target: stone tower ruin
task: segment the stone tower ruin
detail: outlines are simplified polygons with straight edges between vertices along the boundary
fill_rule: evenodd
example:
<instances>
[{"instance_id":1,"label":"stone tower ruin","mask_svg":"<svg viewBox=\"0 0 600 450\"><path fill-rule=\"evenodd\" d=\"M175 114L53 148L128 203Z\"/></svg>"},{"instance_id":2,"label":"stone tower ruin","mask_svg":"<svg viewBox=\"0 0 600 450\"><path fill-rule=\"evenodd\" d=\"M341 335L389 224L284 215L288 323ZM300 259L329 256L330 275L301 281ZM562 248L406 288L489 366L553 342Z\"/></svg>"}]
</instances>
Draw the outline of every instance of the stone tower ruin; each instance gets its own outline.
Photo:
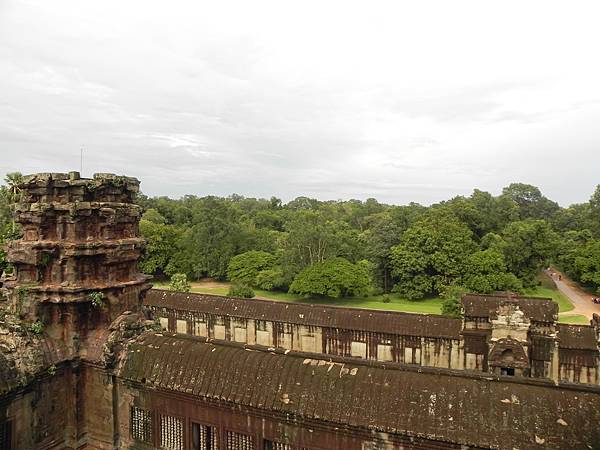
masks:
<instances>
[{"instance_id":1,"label":"stone tower ruin","mask_svg":"<svg viewBox=\"0 0 600 450\"><path fill-rule=\"evenodd\" d=\"M76 351L88 338L100 329L105 328L124 311L139 311L143 293L149 288L148 277L137 272L137 261L145 242L137 234L141 208L132 203L140 182L133 178L97 173L93 179L82 179L76 171L68 174L39 174L26 177L19 186L21 199L16 208L15 219L22 227L22 238L11 242L7 248L7 258L14 268L14 274L3 283L9 303L8 310L28 323L39 323L52 339L61 339L72 351Z\"/></svg>"}]
</instances>

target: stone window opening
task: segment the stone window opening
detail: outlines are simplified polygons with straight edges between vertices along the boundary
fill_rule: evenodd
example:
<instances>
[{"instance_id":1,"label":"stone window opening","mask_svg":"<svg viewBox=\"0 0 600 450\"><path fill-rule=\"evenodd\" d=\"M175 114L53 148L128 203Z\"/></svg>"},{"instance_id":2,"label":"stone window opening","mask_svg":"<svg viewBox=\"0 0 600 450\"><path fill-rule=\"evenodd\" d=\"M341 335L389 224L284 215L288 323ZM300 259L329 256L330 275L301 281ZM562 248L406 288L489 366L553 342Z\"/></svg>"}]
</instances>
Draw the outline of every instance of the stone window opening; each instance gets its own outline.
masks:
<instances>
[{"instance_id":1,"label":"stone window opening","mask_svg":"<svg viewBox=\"0 0 600 450\"><path fill-rule=\"evenodd\" d=\"M133 406L131 408L131 435L133 439L139 441L151 444L153 443L152 428L152 413L147 410Z\"/></svg>"},{"instance_id":2,"label":"stone window opening","mask_svg":"<svg viewBox=\"0 0 600 450\"><path fill-rule=\"evenodd\" d=\"M363 442L362 449L363 450L386 450L386 446L384 442L382 441L377 440L375 441L369 441Z\"/></svg>"},{"instance_id":3,"label":"stone window opening","mask_svg":"<svg viewBox=\"0 0 600 450\"><path fill-rule=\"evenodd\" d=\"M187 334L188 332L188 324L187 320L178 318L176 320L176 333L183 334Z\"/></svg>"},{"instance_id":4,"label":"stone window opening","mask_svg":"<svg viewBox=\"0 0 600 450\"><path fill-rule=\"evenodd\" d=\"M500 370L501 375L511 376L515 376L515 370L513 366L514 360L514 354L512 349L505 349L501 354L501 360L503 365Z\"/></svg>"},{"instance_id":5,"label":"stone window opening","mask_svg":"<svg viewBox=\"0 0 600 450\"><path fill-rule=\"evenodd\" d=\"M219 435L216 427L194 423L192 423L192 446L193 450L219 450Z\"/></svg>"},{"instance_id":6,"label":"stone window opening","mask_svg":"<svg viewBox=\"0 0 600 450\"><path fill-rule=\"evenodd\" d=\"M12 422L9 420L0 421L0 450L12 450Z\"/></svg>"},{"instance_id":7,"label":"stone window opening","mask_svg":"<svg viewBox=\"0 0 600 450\"><path fill-rule=\"evenodd\" d=\"M365 359L367 356L367 342L353 341L351 342L350 351L350 356L357 358L360 358Z\"/></svg>"},{"instance_id":8,"label":"stone window opening","mask_svg":"<svg viewBox=\"0 0 600 450\"><path fill-rule=\"evenodd\" d=\"M162 330L167 331L169 330L169 318L167 317L159 317L159 322Z\"/></svg>"},{"instance_id":9,"label":"stone window opening","mask_svg":"<svg viewBox=\"0 0 600 450\"><path fill-rule=\"evenodd\" d=\"M231 431L226 431L226 450L254 450L254 446L252 437L248 435Z\"/></svg>"},{"instance_id":10,"label":"stone window opening","mask_svg":"<svg viewBox=\"0 0 600 450\"><path fill-rule=\"evenodd\" d=\"M264 443L264 450L292 450L292 446L291 445L279 442L267 440L265 438Z\"/></svg>"},{"instance_id":11,"label":"stone window opening","mask_svg":"<svg viewBox=\"0 0 600 450\"><path fill-rule=\"evenodd\" d=\"M160 415L160 448L166 450L184 450L184 433L183 420L177 417L172 416Z\"/></svg>"}]
</instances>

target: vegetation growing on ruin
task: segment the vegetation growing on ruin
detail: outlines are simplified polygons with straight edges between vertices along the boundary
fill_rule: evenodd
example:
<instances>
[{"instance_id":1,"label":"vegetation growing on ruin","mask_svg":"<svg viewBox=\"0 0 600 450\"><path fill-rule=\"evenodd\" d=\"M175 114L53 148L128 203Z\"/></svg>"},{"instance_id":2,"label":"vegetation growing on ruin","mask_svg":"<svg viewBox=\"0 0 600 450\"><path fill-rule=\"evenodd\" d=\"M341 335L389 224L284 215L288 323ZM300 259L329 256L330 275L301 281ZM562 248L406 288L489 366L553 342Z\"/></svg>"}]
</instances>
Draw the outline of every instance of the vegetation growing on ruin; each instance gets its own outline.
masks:
<instances>
[{"instance_id":1,"label":"vegetation growing on ruin","mask_svg":"<svg viewBox=\"0 0 600 450\"><path fill-rule=\"evenodd\" d=\"M98 291L95 291L90 293L89 292L88 296L90 300L93 307L99 309L103 308L105 304L104 303L105 296L103 292Z\"/></svg>"},{"instance_id":2,"label":"vegetation growing on ruin","mask_svg":"<svg viewBox=\"0 0 600 450\"><path fill-rule=\"evenodd\" d=\"M28 327L29 331L35 334L39 334L43 333L44 329L45 328L43 323L39 321L37 321L33 323Z\"/></svg>"},{"instance_id":3,"label":"vegetation growing on ruin","mask_svg":"<svg viewBox=\"0 0 600 450\"><path fill-rule=\"evenodd\" d=\"M56 374L57 370L57 368L55 364L50 365L47 370L48 375L53 376Z\"/></svg>"},{"instance_id":4,"label":"vegetation growing on ruin","mask_svg":"<svg viewBox=\"0 0 600 450\"><path fill-rule=\"evenodd\" d=\"M5 247L5 243L10 240L18 238L20 234L20 230L18 224L14 221L13 216L14 208L20 197L20 193L18 185L22 179L22 175L19 172L7 174L4 180L6 184L0 187L0 274L9 268L6 258Z\"/></svg>"}]
</instances>

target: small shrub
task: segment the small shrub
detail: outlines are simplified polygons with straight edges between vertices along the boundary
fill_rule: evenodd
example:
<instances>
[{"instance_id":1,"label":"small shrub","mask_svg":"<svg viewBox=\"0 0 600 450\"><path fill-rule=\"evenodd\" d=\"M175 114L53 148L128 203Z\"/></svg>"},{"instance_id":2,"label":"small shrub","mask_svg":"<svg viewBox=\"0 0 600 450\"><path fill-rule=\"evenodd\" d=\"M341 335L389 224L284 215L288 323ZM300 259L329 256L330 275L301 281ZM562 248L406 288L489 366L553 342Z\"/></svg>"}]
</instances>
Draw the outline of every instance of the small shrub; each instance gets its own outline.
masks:
<instances>
[{"instance_id":1,"label":"small shrub","mask_svg":"<svg viewBox=\"0 0 600 450\"><path fill-rule=\"evenodd\" d=\"M151 327L152 330L156 332L161 332L162 330L162 326L160 322L159 318L155 318Z\"/></svg>"},{"instance_id":2,"label":"small shrub","mask_svg":"<svg viewBox=\"0 0 600 450\"><path fill-rule=\"evenodd\" d=\"M172 275L169 287L169 289L173 291L186 292L190 292L191 288L191 285L187 278L187 275L183 273L176 273Z\"/></svg>"},{"instance_id":3,"label":"small shrub","mask_svg":"<svg viewBox=\"0 0 600 450\"><path fill-rule=\"evenodd\" d=\"M384 294L382 297L382 302L385 303L389 303L391 302L391 298L389 294Z\"/></svg>"},{"instance_id":4,"label":"small shrub","mask_svg":"<svg viewBox=\"0 0 600 450\"><path fill-rule=\"evenodd\" d=\"M91 292L88 296L88 297L91 301L92 306L99 309L104 307L104 293L97 291L93 292Z\"/></svg>"},{"instance_id":5,"label":"small shrub","mask_svg":"<svg viewBox=\"0 0 600 450\"><path fill-rule=\"evenodd\" d=\"M229 296L247 298L252 298L256 295L255 294L252 288L246 285L239 285L235 284L230 287L228 294Z\"/></svg>"},{"instance_id":6,"label":"small shrub","mask_svg":"<svg viewBox=\"0 0 600 450\"><path fill-rule=\"evenodd\" d=\"M38 321L36 321L29 326L29 331L35 334L39 334L43 333L44 329L44 325L42 322Z\"/></svg>"},{"instance_id":7,"label":"small shrub","mask_svg":"<svg viewBox=\"0 0 600 450\"><path fill-rule=\"evenodd\" d=\"M380 296L386 294L386 293L381 287L375 286L371 288L369 292L369 296Z\"/></svg>"},{"instance_id":8,"label":"small shrub","mask_svg":"<svg viewBox=\"0 0 600 450\"><path fill-rule=\"evenodd\" d=\"M442 314L451 317L459 318L462 317L462 297L467 291L464 287L460 286L447 286L442 289L440 297L444 299L442 305Z\"/></svg>"},{"instance_id":9,"label":"small shrub","mask_svg":"<svg viewBox=\"0 0 600 450\"><path fill-rule=\"evenodd\" d=\"M25 286L18 286L15 291L17 295L19 301L22 302L24 301L29 291L29 288Z\"/></svg>"},{"instance_id":10,"label":"small shrub","mask_svg":"<svg viewBox=\"0 0 600 450\"><path fill-rule=\"evenodd\" d=\"M50 376L52 376L56 374L57 369L56 365L53 364L49 367L48 367L47 371Z\"/></svg>"},{"instance_id":11,"label":"small shrub","mask_svg":"<svg viewBox=\"0 0 600 450\"><path fill-rule=\"evenodd\" d=\"M51 262L53 258L51 254L49 253L42 253L40 260L38 264L38 267L43 268L47 267Z\"/></svg>"}]
</instances>

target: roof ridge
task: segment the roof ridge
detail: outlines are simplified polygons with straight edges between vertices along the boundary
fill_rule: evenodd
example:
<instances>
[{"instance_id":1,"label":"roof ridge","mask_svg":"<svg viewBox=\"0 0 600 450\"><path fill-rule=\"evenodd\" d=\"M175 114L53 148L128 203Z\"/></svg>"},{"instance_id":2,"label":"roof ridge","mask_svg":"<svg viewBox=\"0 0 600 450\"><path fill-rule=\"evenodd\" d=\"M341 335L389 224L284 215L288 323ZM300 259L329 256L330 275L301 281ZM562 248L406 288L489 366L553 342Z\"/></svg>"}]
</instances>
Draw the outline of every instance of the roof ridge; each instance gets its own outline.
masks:
<instances>
[{"instance_id":1,"label":"roof ridge","mask_svg":"<svg viewBox=\"0 0 600 450\"><path fill-rule=\"evenodd\" d=\"M209 298L245 301L258 302L280 305L288 305L296 307L302 307L321 308L337 310L363 311L369 313L380 313L394 315L400 315L414 317L431 317L445 319L454 319L440 314L424 313L414 313L403 311L398 311L394 310L362 308L349 306L331 305L322 305L315 303L299 303L282 300L274 300L258 298L246 298L194 292L171 291L167 289L153 287L150 291L163 291L171 295L179 294L184 295L204 296Z\"/></svg>"},{"instance_id":2,"label":"roof ridge","mask_svg":"<svg viewBox=\"0 0 600 450\"><path fill-rule=\"evenodd\" d=\"M219 340L198 336L178 334L177 333L148 331L142 334L129 344L148 345L147 339L165 338L171 341L184 340L225 348L231 348L239 350L259 352L287 358L303 359L305 364L310 364L310 361L319 361L323 364L339 364L343 366L354 366L403 372L418 373L482 380L507 382L579 390L591 391L600 393L600 386L574 383L566 383L562 382L558 384L549 379L521 377L506 377L484 372L467 371L460 369L453 369L438 367L424 366L395 362L371 360L349 357L299 351L263 346L256 344L246 344L233 341Z\"/></svg>"}]
</instances>

